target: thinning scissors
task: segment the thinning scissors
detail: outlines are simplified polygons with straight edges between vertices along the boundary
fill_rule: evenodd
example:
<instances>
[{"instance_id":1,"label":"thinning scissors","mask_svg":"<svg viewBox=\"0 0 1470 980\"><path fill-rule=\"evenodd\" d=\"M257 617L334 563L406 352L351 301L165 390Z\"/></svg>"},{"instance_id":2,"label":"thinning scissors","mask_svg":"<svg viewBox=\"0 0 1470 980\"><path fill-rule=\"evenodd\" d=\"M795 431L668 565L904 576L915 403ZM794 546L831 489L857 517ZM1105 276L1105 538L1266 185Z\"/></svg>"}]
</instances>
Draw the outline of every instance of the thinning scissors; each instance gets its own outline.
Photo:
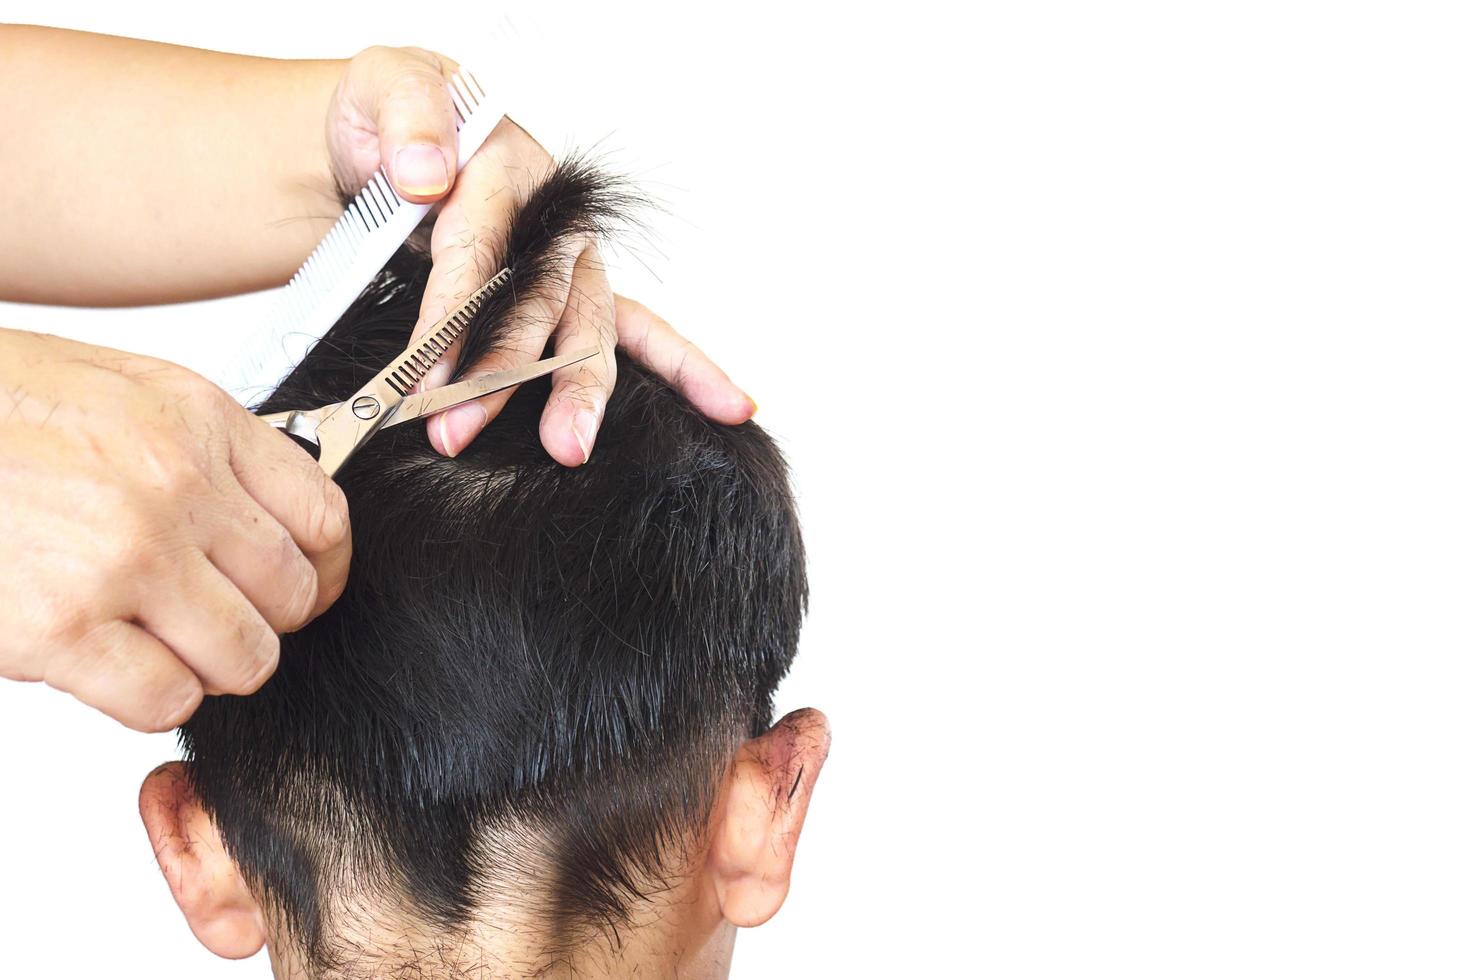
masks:
<instances>
[{"instance_id":1,"label":"thinning scissors","mask_svg":"<svg viewBox=\"0 0 1470 980\"><path fill-rule=\"evenodd\" d=\"M423 340L392 361L347 400L310 409L290 410L259 416L269 424L320 448L318 462L329 477L334 475L356 450L380 429L416 419L525 382L595 356L601 349L593 347L545 359L522 367L448 385L430 391L413 393L413 388L461 334L487 298L505 286L510 276L509 268L498 273L437 324Z\"/></svg>"}]
</instances>

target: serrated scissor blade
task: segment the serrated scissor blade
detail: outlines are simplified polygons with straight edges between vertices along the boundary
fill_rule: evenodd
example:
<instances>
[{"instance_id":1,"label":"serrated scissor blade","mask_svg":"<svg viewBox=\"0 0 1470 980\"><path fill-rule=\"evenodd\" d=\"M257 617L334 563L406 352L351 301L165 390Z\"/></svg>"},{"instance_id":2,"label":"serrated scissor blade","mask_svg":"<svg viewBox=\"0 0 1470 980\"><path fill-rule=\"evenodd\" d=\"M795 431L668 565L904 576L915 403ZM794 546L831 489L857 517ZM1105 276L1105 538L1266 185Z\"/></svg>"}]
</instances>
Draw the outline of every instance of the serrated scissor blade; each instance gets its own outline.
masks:
<instances>
[{"instance_id":1,"label":"serrated scissor blade","mask_svg":"<svg viewBox=\"0 0 1470 980\"><path fill-rule=\"evenodd\" d=\"M317 424L316 435L320 449L319 466L332 477L360 446L388 421L419 381L463 332L486 299L509 281L510 271L507 267L485 283L438 323L425 338L389 364Z\"/></svg>"},{"instance_id":2,"label":"serrated scissor blade","mask_svg":"<svg viewBox=\"0 0 1470 980\"><path fill-rule=\"evenodd\" d=\"M575 352L538 361L522 367L452 384L430 391L412 395L404 399L383 425L388 427L419 418L447 409L482 396L504 390L588 359L600 353L600 347L590 347Z\"/></svg>"}]
</instances>

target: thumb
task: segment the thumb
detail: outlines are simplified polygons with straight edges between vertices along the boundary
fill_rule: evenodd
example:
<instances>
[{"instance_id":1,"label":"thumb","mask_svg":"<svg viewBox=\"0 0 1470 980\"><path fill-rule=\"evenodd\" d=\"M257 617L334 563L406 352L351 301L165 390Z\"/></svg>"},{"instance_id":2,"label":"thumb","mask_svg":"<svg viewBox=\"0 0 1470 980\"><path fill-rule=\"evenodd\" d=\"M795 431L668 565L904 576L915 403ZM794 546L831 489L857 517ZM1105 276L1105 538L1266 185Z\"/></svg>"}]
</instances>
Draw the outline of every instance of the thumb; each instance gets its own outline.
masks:
<instances>
[{"instance_id":1,"label":"thumb","mask_svg":"<svg viewBox=\"0 0 1470 980\"><path fill-rule=\"evenodd\" d=\"M448 59L422 49L372 48L358 56L363 72L361 83L353 86L359 107L372 121L377 131L382 163L398 195L415 203L425 203L442 198L453 184L458 160L456 116L446 77L458 68Z\"/></svg>"}]
</instances>

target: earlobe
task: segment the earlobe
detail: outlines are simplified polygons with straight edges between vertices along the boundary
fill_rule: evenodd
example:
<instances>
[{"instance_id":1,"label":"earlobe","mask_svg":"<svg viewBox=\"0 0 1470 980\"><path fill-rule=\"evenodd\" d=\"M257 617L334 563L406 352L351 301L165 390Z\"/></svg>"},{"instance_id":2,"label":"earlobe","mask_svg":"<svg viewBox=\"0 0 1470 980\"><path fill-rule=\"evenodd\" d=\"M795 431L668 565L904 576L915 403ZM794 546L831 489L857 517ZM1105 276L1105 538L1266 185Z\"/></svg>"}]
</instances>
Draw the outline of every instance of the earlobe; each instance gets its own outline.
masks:
<instances>
[{"instance_id":1,"label":"earlobe","mask_svg":"<svg viewBox=\"0 0 1470 980\"><path fill-rule=\"evenodd\" d=\"M736 926L751 927L764 923L779 910L787 895L795 852L815 783L830 748L830 731L824 714L814 709L801 709L785 716L763 735L746 743L740 750L711 825L712 832L708 868L723 917Z\"/></svg>"},{"instance_id":2,"label":"earlobe","mask_svg":"<svg viewBox=\"0 0 1470 980\"><path fill-rule=\"evenodd\" d=\"M184 763L172 762L156 768L145 780L140 791L139 810L160 867L194 935L207 948L221 957L236 959L251 956L264 945L266 934L260 910L220 839L212 820L196 799Z\"/></svg>"}]
</instances>

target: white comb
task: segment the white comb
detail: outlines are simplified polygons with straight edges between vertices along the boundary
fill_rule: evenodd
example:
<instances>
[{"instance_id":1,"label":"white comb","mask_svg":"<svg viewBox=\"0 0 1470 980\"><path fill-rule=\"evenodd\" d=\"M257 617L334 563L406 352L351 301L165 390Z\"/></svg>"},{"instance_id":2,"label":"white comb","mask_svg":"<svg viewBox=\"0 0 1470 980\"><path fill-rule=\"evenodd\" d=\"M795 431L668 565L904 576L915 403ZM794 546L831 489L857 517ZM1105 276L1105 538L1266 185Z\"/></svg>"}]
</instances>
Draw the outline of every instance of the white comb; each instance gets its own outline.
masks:
<instances>
[{"instance_id":1,"label":"white comb","mask_svg":"<svg viewBox=\"0 0 1470 980\"><path fill-rule=\"evenodd\" d=\"M233 360L222 367L223 386L247 406L270 392L290 372L360 294L415 229L433 205L408 203L397 196L384 170L377 171L351 203L280 294L269 321L253 333ZM457 171L462 170L502 117L488 108L486 91L470 71L463 68L450 79L449 90L456 110L459 143Z\"/></svg>"}]
</instances>

